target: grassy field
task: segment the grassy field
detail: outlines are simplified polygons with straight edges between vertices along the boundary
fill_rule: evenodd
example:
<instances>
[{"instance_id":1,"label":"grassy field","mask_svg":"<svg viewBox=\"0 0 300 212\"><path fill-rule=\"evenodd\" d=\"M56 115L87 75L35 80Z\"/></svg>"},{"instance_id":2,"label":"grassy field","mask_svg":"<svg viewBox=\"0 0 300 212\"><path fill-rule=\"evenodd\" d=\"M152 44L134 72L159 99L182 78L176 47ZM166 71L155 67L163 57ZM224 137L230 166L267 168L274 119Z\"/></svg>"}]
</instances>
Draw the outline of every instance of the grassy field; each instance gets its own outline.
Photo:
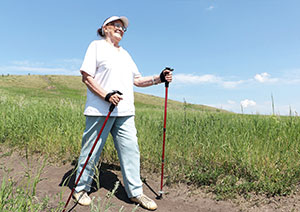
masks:
<instances>
[{"instance_id":1,"label":"grassy field","mask_svg":"<svg viewBox=\"0 0 300 212\"><path fill-rule=\"evenodd\" d=\"M251 193L264 194L269 196L290 194L300 180L300 117L291 116L287 117L279 116L246 115L236 114L205 106L169 101L167 129L165 170L167 183L183 182L205 187L222 199L231 198L238 194L246 196ZM86 90L79 77L71 76L0 76L0 142L4 145L14 148L20 148L25 150L26 154L42 154L54 161L69 161L76 160L80 151L81 136L84 129L85 120L82 113L84 108ZM163 126L163 114L164 100L157 97L136 93L136 125L138 132L142 169L160 173ZM113 163L118 163L117 155L110 137L103 152L103 160Z\"/></svg>"}]
</instances>

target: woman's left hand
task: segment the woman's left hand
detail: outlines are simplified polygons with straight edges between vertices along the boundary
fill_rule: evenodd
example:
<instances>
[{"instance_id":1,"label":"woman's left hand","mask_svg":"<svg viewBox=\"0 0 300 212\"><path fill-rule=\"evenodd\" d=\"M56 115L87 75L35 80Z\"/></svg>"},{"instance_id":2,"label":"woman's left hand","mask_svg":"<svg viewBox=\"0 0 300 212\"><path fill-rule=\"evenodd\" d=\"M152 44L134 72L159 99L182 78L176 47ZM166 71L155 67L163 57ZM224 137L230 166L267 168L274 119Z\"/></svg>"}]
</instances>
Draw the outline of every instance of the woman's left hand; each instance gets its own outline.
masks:
<instances>
[{"instance_id":1,"label":"woman's left hand","mask_svg":"<svg viewBox=\"0 0 300 212\"><path fill-rule=\"evenodd\" d=\"M168 82L172 82L172 71L168 70L164 70L163 72L165 76L166 81Z\"/></svg>"},{"instance_id":2,"label":"woman's left hand","mask_svg":"<svg viewBox=\"0 0 300 212\"><path fill-rule=\"evenodd\" d=\"M171 69L167 68L163 70L160 75L161 82L171 82L172 80L172 70L174 69Z\"/></svg>"}]
</instances>

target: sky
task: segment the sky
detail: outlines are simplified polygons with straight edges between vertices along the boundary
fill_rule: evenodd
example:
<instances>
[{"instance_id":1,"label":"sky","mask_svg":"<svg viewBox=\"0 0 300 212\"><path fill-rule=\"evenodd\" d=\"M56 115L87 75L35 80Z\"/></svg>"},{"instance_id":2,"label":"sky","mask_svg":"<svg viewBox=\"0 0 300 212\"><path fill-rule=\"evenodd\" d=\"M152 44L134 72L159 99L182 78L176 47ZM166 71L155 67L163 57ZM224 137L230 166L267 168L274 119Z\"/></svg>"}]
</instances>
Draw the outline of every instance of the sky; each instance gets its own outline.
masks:
<instances>
[{"instance_id":1,"label":"sky","mask_svg":"<svg viewBox=\"0 0 300 212\"><path fill-rule=\"evenodd\" d=\"M29 74L66 75L79 75L79 70L89 43L94 40L98 39L96 32L106 18L113 15L126 16L129 20L129 27L120 44L125 49L129 52L143 76L157 75L166 67L174 67L174 79L169 88L168 93L169 98L177 101L211 106L238 113L253 114L263 114L294 115L300 114L300 0L294 0L142 0L117 0L111 1L89 0L25 0L1 0L0 5L0 75L25 75ZM143 88L135 88L135 91L157 96L164 97L165 91L164 84Z\"/></svg>"}]
</instances>

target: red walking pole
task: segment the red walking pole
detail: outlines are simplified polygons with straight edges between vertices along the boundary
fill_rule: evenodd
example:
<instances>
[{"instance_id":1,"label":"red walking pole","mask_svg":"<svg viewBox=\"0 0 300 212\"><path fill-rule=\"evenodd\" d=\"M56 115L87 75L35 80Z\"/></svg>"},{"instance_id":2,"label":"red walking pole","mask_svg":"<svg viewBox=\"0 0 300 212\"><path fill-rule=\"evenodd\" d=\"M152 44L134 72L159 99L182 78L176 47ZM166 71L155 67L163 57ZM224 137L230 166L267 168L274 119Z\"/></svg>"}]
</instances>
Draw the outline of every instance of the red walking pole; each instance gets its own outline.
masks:
<instances>
[{"instance_id":1,"label":"red walking pole","mask_svg":"<svg viewBox=\"0 0 300 212\"><path fill-rule=\"evenodd\" d=\"M165 82L165 101L164 116L164 120L163 137L163 142L162 157L161 174L161 182L159 194L161 195L157 198L160 199L162 198L163 190L163 184L164 168L165 150L165 146L166 128L167 110L167 108L168 92L169 82ZM167 70L173 71L173 69L166 67Z\"/></svg>"},{"instance_id":2,"label":"red walking pole","mask_svg":"<svg viewBox=\"0 0 300 212\"><path fill-rule=\"evenodd\" d=\"M70 200L80 179L87 164L92 154L97 143L107 122L109 117L113 110L114 110L115 106L114 104L111 104L108 115L107 115L105 120L99 133L90 151L83 167L79 175L71 192L66 203L62 212L66 212L65 211ZM113 91L113 94L117 93L121 95L122 95L122 93L118 91Z\"/></svg>"}]
</instances>

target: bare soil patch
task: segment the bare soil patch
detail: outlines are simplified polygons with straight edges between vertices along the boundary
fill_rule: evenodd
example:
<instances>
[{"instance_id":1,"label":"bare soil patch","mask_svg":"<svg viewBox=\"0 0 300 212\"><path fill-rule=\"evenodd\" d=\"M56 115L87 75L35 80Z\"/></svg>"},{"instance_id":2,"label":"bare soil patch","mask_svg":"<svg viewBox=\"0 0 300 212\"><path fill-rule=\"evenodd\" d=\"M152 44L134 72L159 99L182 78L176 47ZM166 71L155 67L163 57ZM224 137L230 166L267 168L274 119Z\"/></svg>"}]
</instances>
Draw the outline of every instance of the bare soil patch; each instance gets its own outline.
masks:
<instances>
[{"instance_id":1,"label":"bare soil patch","mask_svg":"<svg viewBox=\"0 0 300 212\"><path fill-rule=\"evenodd\" d=\"M293 194L287 197L275 197L269 198L262 196L252 195L250 199L238 198L233 200L221 201L216 201L213 194L208 193L201 189L183 184L168 186L164 186L164 191L166 192L161 200L156 200L158 207L157 211L166 212L199 212L226 212L249 211L249 212L264 211L268 212L275 211L300 211L300 194L299 189ZM74 184L75 176L71 175L76 165L70 163L64 164L53 164L46 161L46 165L43 170L40 181L37 186L37 198L41 199L46 196L49 197L50 206L57 207L60 195L62 195L62 200L66 201L71 191L70 189ZM113 206L110 211L118 211L122 206L127 211L131 211L135 206L127 197L122 182L122 178L119 166L102 163L100 174L100 189L94 189L90 195L95 200L100 199L105 200L106 196L114 187L117 181L121 182L115 195L111 200ZM24 181L26 172L30 172L33 178L37 170L41 167L44 160L42 157L35 156L27 158L16 152L8 154L9 150L0 150L0 178L2 182L3 176L9 177L16 182L20 182ZM143 172L142 177L146 178L146 183L150 186L144 185L144 193L153 199L157 198L154 192L158 192L160 185L160 176ZM72 212L83 212L90 211L90 208L77 205L71 200L67 209L73 208ZM67 185L63 187L63 183L70 175L71 179ZM136 211L140 212L148 210L139 207Z\"/></svg>"}]
</instances>

